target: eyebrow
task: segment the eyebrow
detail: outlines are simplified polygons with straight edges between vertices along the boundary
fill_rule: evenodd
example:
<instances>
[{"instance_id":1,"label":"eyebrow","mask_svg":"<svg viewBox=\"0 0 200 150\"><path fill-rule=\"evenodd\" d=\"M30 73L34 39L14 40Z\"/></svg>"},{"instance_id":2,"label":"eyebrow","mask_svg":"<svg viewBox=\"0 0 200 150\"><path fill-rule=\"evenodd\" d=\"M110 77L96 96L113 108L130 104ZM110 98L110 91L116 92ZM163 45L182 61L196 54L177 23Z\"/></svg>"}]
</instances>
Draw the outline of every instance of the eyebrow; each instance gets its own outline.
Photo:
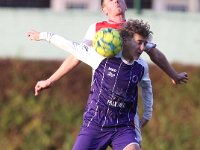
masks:
<instances>
[{"instance_id":1,"label":"eyebrow","mask_svg":"<svg viewBox=\"0 0 200 150\"><path fill-rule=\"evenodd\" d=\"M146 40L137 40L136 42L144 43L145 44L149 42Z\"/></svg>"}]
</instances>

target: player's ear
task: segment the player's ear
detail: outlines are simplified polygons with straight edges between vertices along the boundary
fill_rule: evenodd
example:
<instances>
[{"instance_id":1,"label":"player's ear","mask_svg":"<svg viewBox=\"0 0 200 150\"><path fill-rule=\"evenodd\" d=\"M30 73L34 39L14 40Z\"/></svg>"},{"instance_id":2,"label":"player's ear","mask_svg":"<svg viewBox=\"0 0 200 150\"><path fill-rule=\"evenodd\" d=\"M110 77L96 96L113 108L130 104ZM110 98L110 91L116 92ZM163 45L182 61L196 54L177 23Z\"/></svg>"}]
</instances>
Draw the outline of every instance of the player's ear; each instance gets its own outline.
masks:
<instances>
[{"instance_id":1,"label":"player's ear","mask_svg":"<svg viewBox=\"0 0 200 150\"><path fill-rule=\"evenodd\" d=\"M125 10L129 9L127 7L127 6L126 2L124 0L125 6Z\"/></svg>"},{"instance_id":2,"label":"player's ear","mask_svg":"<svg viewBox=\"0 0 200 150\"><path fill-rule=\"evenodd\" d=\"M126 5L125 12L127 10L127 6Z\"/></svg>"},{"instance_id":3,"label":"player's ear","mask_svg":"<svg viewBox=\"0 0 200 150\"><path fill-rule=\"evenodd\" d=\"M102 12L107 16L108 15L108 11L107 11L106 7L102 7Z\"/></svg>"},{"instance_id":4,"label":"player's ear","mask_svg":"<svg viewBox=\"0 0 200 150\"><path fill-rule=\"evenodd\" d=\"M126 3L125 6L125 10L127 10L128 9Z\"/></svg>"}]
</instances>

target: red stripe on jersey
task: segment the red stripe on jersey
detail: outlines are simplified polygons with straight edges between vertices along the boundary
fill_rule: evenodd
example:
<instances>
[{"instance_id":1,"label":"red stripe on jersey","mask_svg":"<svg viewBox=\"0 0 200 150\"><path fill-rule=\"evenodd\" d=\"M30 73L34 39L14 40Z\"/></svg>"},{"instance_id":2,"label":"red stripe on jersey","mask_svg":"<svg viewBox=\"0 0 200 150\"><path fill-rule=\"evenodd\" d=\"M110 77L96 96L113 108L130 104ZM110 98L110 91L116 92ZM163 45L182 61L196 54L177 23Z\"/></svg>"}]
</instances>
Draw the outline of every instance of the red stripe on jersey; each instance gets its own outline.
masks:
<instances>
[{"instance_id":1,"label":"red stripe on jersey","mask_svg":"<svg viewBox=\"0 0 200 150\"><path fill-rule=\"evenodd\" d=\"M122 25L124 22L120 23L110 23L106 21L104 21L96 23L96 32L103 28L110 28L119 29Z\"/></svg>"}]
</instances>

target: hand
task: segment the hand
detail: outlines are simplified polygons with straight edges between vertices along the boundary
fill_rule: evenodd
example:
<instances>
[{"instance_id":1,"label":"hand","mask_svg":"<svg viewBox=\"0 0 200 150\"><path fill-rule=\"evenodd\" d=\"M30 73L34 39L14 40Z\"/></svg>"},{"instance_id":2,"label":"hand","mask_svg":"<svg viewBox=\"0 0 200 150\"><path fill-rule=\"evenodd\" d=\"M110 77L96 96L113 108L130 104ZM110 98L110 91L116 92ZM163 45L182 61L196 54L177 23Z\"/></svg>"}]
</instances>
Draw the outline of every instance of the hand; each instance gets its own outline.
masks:
<instances>
[{"instance_id":1,"label":"hand","mask_svg":"<svg viewBox=\"0 0 200 150\"><path fill-rule=\"evenodd\" d=\"M28 32L27 34L29 39L32 40L39 41L40 40L39 37L40 32L32 30L33 31Z\"/></svg>"},{"instance_id":2,"label":"hand","mask_svg":"<svg viewBox=\"0 0 200 150\"><path fill-rule=\"evenodd\" d=\"M148 120L144 118L140 119L140 128L142 128L147 124L149 120Z\"/></svg>"},{"instance_id":3,"label":"hand","mask_svg":"<svg viewBox=\"0 0 200 150\"><path fill-rule=\"evenodd\" d=\"M171 79L173 84L178 84L187 83L188 79L188 76L186 72L182 72L177 74L175 79Z\"/></svg>"},{"instance_id":4,"label":"hand","mask_svg":"<svg viewBox=\"0 0 200 150\"><path fill-rule=\"evenodd\" d=\"M51 87L50 84L51 83L47 80L41 80L43 81L38 81L35 87L35 96L39 95L39 94L42 90L47 89Z\"/></svg>"}]
</instances>

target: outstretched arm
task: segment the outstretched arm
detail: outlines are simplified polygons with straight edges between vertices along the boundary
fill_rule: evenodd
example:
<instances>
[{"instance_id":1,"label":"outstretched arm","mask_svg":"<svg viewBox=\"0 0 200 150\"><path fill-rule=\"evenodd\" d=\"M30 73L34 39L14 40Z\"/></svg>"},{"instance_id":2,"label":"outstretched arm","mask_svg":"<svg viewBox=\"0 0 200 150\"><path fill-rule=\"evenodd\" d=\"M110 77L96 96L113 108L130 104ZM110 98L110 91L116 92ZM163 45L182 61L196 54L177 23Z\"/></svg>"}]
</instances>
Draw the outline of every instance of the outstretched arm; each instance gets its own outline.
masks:
<instances>
[{"instance_id":1,"label":"outstretched arm","mask_svg":"<svg viewBox=\"0 0 200 150\"><path fill-rule=\"evenodd\" d=\"M86 44L86 42L79 43L68 40L61 36L50 32L44 32L30 31L32 32L28 32L28 35L29 39L33 40L38 41L42 40L50 43L58 48L59 48L66 51L71 54L79 60L85 63L93 68L93 69L98 67L99 63L106 57L104 57L100 55L94 50L92 46L88 46L88 40Z\"/></svg>"},{"instance_id":2,"label":"outstretched arm","mask_svg":"<svg viewBox=\"0 0 200 150\"><path fill-rule=\"evenodd\" d=\"M146 53L150 56L150 59L164 71L171 79L174 85L175 84L187 83L188 79L187 73L185 72L177 73L174 68L170 65L167 59L163 53L156 48L154 48L150 50Z\"/></svg>"},{"instance_id":3,"label":"outstretched arm","mask_svg":"<svg viewBox=\"0 0 200 150\"><path fill-rule=\"evenodd\" d=\"M50 87L55 81L59 80L59 79L70 71L77 66L80 62L78 59L82 60L84 62L89 65L93 68L97 67L102 59L104 59L104 57L96 53L93 49L88 47L87 44L88 46L89 41L83 42L83 44L74 43L74 42L67 40L64 38L58 35L50 33L44 32L41 33L36 31L27 32L29 39L37 41L44 40L45 40L60 48L69 52L75 55L76 56L71 56L65 60L58 70L52 75L49 79L40 81L36 84L35 89L35 95L38 95L40 91L41 91Z\"/></svg>"},{"instance_id":4,"label":"outstretched arm","mask_svg":"<svg viewBox=\"0 0 200 150\"><path fill-rule=\"evenodd\" d=\"M50 88L53 84L54 83L58 80L62 78L64 75L68 73L76 67L76 66L81 62L77 59L72 55L71 55L65 59L61 65L56 71L56 72L51 75L48 79L44 80L38 81L35 87L35 96L39 95L39 94L42 90Z\"/></svg>"},{"instance_id":5,"label":"outstretched arm","mask_svg":"<svg viewBox=\"0 0 200 150\"><path fill-rule=\"evenodd\" d=\"M38 81L35 87L35 96L37 96L42 90L47 89L55 82L61 78L66 74L72 70L74 68L80 63L80 60L76 59L73 55L70 55L70 56L66 58L59 68L58 68L54 74L47 79L45 80ZM40 32L35 31L31 31L27 33L27 34L29 38L29 39L37 41L41 40L40 39Z\"/></svg>"}]
</instances>

